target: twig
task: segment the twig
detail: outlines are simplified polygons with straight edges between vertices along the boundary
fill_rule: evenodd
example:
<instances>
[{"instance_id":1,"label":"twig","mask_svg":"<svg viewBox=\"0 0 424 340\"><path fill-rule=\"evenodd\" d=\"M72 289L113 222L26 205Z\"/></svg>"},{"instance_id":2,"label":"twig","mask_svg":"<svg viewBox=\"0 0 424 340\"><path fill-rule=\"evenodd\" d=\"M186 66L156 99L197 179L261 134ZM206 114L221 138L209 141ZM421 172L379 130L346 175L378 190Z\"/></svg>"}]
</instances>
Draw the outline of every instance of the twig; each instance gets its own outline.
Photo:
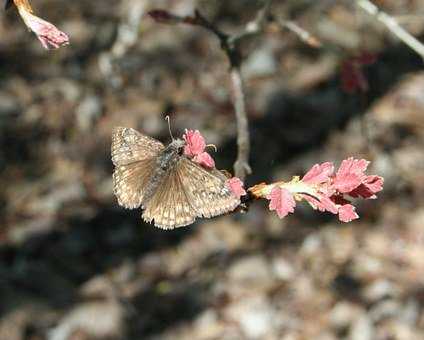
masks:
<instances>
[{"instance_id":1,"label":"twig","mask_svg":"<svg viewBox=\"0 0 424 340\"><path fill-rule=\"evenodd\" d=\"M224 51L228 58L230 66L230 76L232 87L232 95L237 124L237 143L238 149L237 158L234 164L234 168L235 176L243 180L251 173L251 169L249 165L250 143L248 120L246 109L243 81L241 73L241 64L243 60L240 45L243 40L256 35L263 31L264 26L268 19L272 0L263 0L263 6L256 16L254 20L248 23L242 32L234 35L229 35L221 30L196 10L194 16L183 17L172 14L164 10L153 10L149 12L150 16L159 22L171 24L182 23L199 26L207 30L217 37L220 42L222 50Z\"/></svg>"},{"instance_id":2,"label":"twig","mask_svg":"<svg viewBox=\"0 0 424 340\"><path fill-rule=\"evenodd\" d=\"M357 5L365 11L374 17L386 26L388 30L389 30L419 55L424 59L424 45L417 39L399 25L395 18L382 11L375 5L371 1L367 0L356 0Z\"/></svg>"},{"instance_id":3,"label":"twig","mask_svg":"<svg viewBox=\"0 0 424 340\"><path fill-rule=\"evenodd\" d=\"M281 27L286 29L292 32L297 35L300 39L302 41L312 47L316 48L320 48L322 45L321 41L320 41L314 36L312 34L301 27L295 22L293 21L285 21L281 19L276 19L277 22Z\"/></svg>"},{"instance_id":4,"label":"twig","mask_svg":"<svg viewBox=\"0 0 424 340\"><path fill-rule=\"evenodd\" d=\"M229 40L235 45L239 44L243 40L250 38L262 32L265 24L268 20L269 15L272 2L272 0L263 0L263 6L258 12L254 20L250 21L242 32L229 37Z\"/></svg>"},{"instance_id":5,"label":"twig","mask_svg":"<svg viewBox=\"0 0 424 340\"><path fill-rule=\"evenodd\" d=\"M245 100L242 76L241 78L240 68L236 67L231 69L231 76L233 91L232 90L237 122L237 142L238 148L237 159L234 165L235 176L243 180L245 179L246 175L251 173L251 169L249 165L250 143L250 139L248 121L245 104Z\"/></svg>"},{"instance_id":6,"label":"twig","mask_svg":"<svg viewBox=\"0 0 424 340\"><path fill-rule=\"evenodd\" d=\"M248 120L246 109L243 81L241 73L241 64L243 60L240 45L242 41L258 34L262 32L265 24L268 20L272 0L263 0L263 5L253 21L249 22L241 33L230 35L222 31L201 14L197 9L194 16L183 17L172 14L165 10L153 10L148 13L152 18L159 22L171 24L182 23L199 26L207 30L217 37L220 42L222 50L224 51L228 58L230 66L230 76L232 87L232 95L237 124L237 143L238 149L237 158L234 164L234 168L235 176L243 180L252 171L249 165L250 143Z\"/></svg>"},{"instance_id":7,"label":"twig","mask_svg":"<svg viewBox=\"0 0 424 340\"><path fill-rule=\"evenodd\" d=\"M242 56L239 46L239 42L247 37L257 33L258 22L254 29L249 27L252 23L248 24L245 31L239 35L229 36L207 20L199 11L195 11L195 16L193 21L187 21L191 24L199 25L211 32L220 40L221 47L226 54L230 64L230 76L232 87L233 102L237 124L237 145L238 147L237 158L234 164L234 168L235 176L240 178L243 182L247 175L251 173L251 169L249 165L250 143L248 120L247 116L243 83L240 69L242 61ZM265 14L261 11L255 20L262 23ZM267 5L271 1L267 1Z\"/></svg>"}]
</instances>

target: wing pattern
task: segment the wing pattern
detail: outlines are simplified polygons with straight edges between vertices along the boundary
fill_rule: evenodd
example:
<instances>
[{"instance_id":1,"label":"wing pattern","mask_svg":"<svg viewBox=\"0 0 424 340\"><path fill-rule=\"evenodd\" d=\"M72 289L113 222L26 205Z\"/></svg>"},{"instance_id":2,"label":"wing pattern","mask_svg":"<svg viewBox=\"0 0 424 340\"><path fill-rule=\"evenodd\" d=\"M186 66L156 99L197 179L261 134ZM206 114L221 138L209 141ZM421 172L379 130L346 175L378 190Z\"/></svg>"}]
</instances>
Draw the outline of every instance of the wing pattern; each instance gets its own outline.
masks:
<instances>
[{"instance_id":1,"label":"wing pattern","mask_svg":"<svg viewBox=\"0 0 424 340\"><path fill-rule=\"evenodd\" d=\"M209 218L215 216L220 215L233 210L240 204L240 200L232 194L225 184L226 178L222 173L217 170L207 170L188 159L182 157L174 170L169 172L167 176L150 201L146 203L143 215L143 219L148 222L153 222L157 227L165 229L171 229L187 225L193 223L196 217L205 217Z\"/></svg>"},{"instance_id":2,"label":"wing pattern","mask_svg":"<svg viewBox=\"0 0 424 340\"><path fill-rule=\"evenodd\" d=\"M197 213L197 217L206 217L208 218L223 214L233 210L240 204L240 199L232 194L231 190L227 187L226 183L227 177L218 170L214 169L208 170L202 167L189 159L183 158L180 163L180 172L185 191Z\"/></svg>"},{"instance_id":3,"label":"wing pattern","mask_svg":"<svg viewBox=\"0 0 424 340\"><path fill-rule=\"evenodd\" d=\"M171 229L188 225L193 223L197 214L190 203L185 191L178 172L169 172L161 185L155 193L151 200L146 203L142 217L146 222L150 222L154 221L155 226L164 229Z\"/></svg>"},{"instance_id":4,"label":"wing pattern","mask_svg":"<svg viewBox=\"0 0 424 340\"><path fill-rule=\"evenodd\" d=\"M120 205L130 209L139 207L142 203L144 193L144 189L154 169L156 157L164 147L162 143L152 138L143 135L133 129L119 127L114 130L112 138L112 160L115 167L113 175L113 191L117 198Z\"/></svg>"},{"instance_id":5,"label":"wing pattern","mask_svg":"<svg viewBox=\"0 0 424 340\"><path fill-rule=\"evenodd\" d=\"M146 160L155 157L164 149L164 145L160 142L154 139L144 135L131 128L118 127L113 130L111 151L112 153L112 161L115 166L120 165L125 165L137 161Z\"/></svg>"},{"instance_id":6,"label":"wing pattern","mask_svg":"<svg viewBox=\"0 0 424 340\"><path fill-rule=\"evenodd\" d=\"M206 169L182 155L175 165L169 168L152 196L144 197L146 188L156 170L158 157L165 148L163 144L130 128L119 127L114 129L111 150L113 163L115 167L113 175L114 191L120 205L130 209L142 206L144 210L142 216L146 222L152 222L158 227L164 229L171 229L188 225L194 222L197 217L204 217L208 218L232 211L240 204L240 199L232 194L226 184L227 176L215 169Z\"/></svg>"}]
</instances>

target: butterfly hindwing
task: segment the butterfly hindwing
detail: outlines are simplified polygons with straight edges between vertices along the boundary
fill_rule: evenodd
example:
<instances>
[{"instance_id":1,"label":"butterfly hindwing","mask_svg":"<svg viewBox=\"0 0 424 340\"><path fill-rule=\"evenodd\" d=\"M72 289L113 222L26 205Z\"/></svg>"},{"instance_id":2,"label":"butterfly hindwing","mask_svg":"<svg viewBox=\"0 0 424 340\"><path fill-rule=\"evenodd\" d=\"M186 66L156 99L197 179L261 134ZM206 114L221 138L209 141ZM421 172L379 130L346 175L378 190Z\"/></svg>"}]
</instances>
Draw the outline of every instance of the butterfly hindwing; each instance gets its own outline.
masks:
<instances>
[{"instance_id":1,"label":"butterfly hindwing","mask_svg":"<svg viewBox=\"0 0 424 340\"><path fill-rule=\"evenodd\" d=\"M142 203L145 187L154 169L155 162L155 158L144 160L124 165L117 165L113 173L113 191L117 198L119 204L124 207L131 209L139 207Z\"/></svg>"},{"instance_id":2,"label":"butterfly hindwing","mask_svg":"<svg viewBox=\"0 0 424 340\"><path fill-rule=\"evenodd\" d=\"M143 135L131 128L123 128L119 127L114 129L112 140L112 160L115 167L113 174L113 190L118 200L118 203L126 208L136 208L140 206L144 195L144 189L154 170L155 162L157 156L164 147L162 143L151 138Z\"/></svg>"},{"instance_id":3,"label":"butterfly hindwing","mask_svg":"<svg viewBox=\"0 0 424 340\"><path fill-rule=\"evenodd\" d=\"M240 200L234 196L226 185L226 177L216 169L212 170L207 170L186 158L182 157L174 169L170 169L160 186L151 199L147 204L143 213L143 218L146 222L150 222L154 221L155 226L164 229L171 229L187 225L193 223L196 217L211 217L223 214L233 210L240 204Z\"/></svg>"},{"instance_id":4,"label":"butterfly hindwing","mask_svg":"<svg viewBox=\"0 0 424 340\"><path fill-rule=\"evenodd\" d=\"M146 222L150 222L154 221L155 226L164 229L171 229L188 225L194 222L196 216L196 212L191 205L185 192L177 164L177 167L171 171L170 170L153 196L146 204L142 217Z\"/></svg>"},{"instance_id":5,"label":"butterfly hindwing","mask_svg":"<svg viewBox=\"0 0 424 340\"><path fill-rule=\"evenodd\" d=\"M185 191L197 213L197 217L206 217L208 218L226 213L234 210L240 203L240 199L234 195L226 184L227 177L217 169L206 169L188 159L183 158L179 165L179 170L182 175L183 173L182 180Z\"/></svg>"}]
</instances>

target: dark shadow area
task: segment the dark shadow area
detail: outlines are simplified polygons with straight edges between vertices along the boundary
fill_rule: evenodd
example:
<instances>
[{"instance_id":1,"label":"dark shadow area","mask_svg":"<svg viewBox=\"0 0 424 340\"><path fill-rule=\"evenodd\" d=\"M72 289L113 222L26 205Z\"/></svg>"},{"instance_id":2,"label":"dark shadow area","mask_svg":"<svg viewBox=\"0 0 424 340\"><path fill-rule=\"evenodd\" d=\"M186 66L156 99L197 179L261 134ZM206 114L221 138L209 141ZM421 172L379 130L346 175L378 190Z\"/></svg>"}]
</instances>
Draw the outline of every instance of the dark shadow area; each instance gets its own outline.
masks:
<instances>
[{"instance_id":1,"label":"dark shadow area","mask_svg":"<svg viewBox=\"0 0 424 340\"><path fill-rule=\"evenodd\" d=\"M171 287L169 291L165 292L160 292L154 287L141 293L132 300L131 304L137 312L129 317L127 339L133 339L141 335L146 337L161 333L171 327L175 327L180 323L195 318L208 304L208 283L191 282L191 280L186 278L174 278L174 280L168 283Z\"/></svg>"},{"instance_id":2,"label":"dark shadow area","mask_svg":"<svg viewBox=\"0 0 424 340\"><path fill-rule=\"evenodd\" d=\"M118 207L105 207L99 207L97 215L88 220L77 218L70 218L62 221L62 225L58 228L63 230L39 234L29 238L22 244L16 247L4 246L0 247L0 282L3 287L0 291L2 303L0 313L4 314L26 301L7 294L11 291L18 290L22 295L39 299L48 305L58 308L64 308L72 304L76 296L79 285L96 275L100 274L121 263L126 259L135 259L149 252L170 247L178 243L183 238L193 232L193 228L179 229L165 233L158 229L142 223L139 210L127 211Z\"/></svg>"}]
</instances>

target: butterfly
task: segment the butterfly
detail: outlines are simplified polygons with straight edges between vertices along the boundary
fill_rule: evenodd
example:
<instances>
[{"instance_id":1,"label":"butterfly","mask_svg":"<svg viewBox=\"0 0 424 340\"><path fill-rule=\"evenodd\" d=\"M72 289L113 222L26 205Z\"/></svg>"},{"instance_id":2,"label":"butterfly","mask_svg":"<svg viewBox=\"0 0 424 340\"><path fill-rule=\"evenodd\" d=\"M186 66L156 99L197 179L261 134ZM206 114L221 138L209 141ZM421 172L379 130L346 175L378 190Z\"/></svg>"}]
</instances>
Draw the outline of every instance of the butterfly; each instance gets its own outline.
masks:
<instances>
[{"instance_id":1,"label":"butterfly","mask_svg":"<svg viewBox=\"0 0 424 340\"><path fill-rule=\"evenodd\" d=\"M226 183L228 178L220 171L215 168L209 169L203 167L192 160L184 154L185 141L181 139L173 139L171 143L166 146L157 140L142 134L132 128L118 127L113 130L111 152L114 166L113 179L113 190L119 205L131 209L139 207L143 208L142 218L147 222L153 222L155 226L164 229L172 229L192 224L198 216L208 218L232 211L240 204L240 198L234 195Z\"/></svg>"}]
</instances>

